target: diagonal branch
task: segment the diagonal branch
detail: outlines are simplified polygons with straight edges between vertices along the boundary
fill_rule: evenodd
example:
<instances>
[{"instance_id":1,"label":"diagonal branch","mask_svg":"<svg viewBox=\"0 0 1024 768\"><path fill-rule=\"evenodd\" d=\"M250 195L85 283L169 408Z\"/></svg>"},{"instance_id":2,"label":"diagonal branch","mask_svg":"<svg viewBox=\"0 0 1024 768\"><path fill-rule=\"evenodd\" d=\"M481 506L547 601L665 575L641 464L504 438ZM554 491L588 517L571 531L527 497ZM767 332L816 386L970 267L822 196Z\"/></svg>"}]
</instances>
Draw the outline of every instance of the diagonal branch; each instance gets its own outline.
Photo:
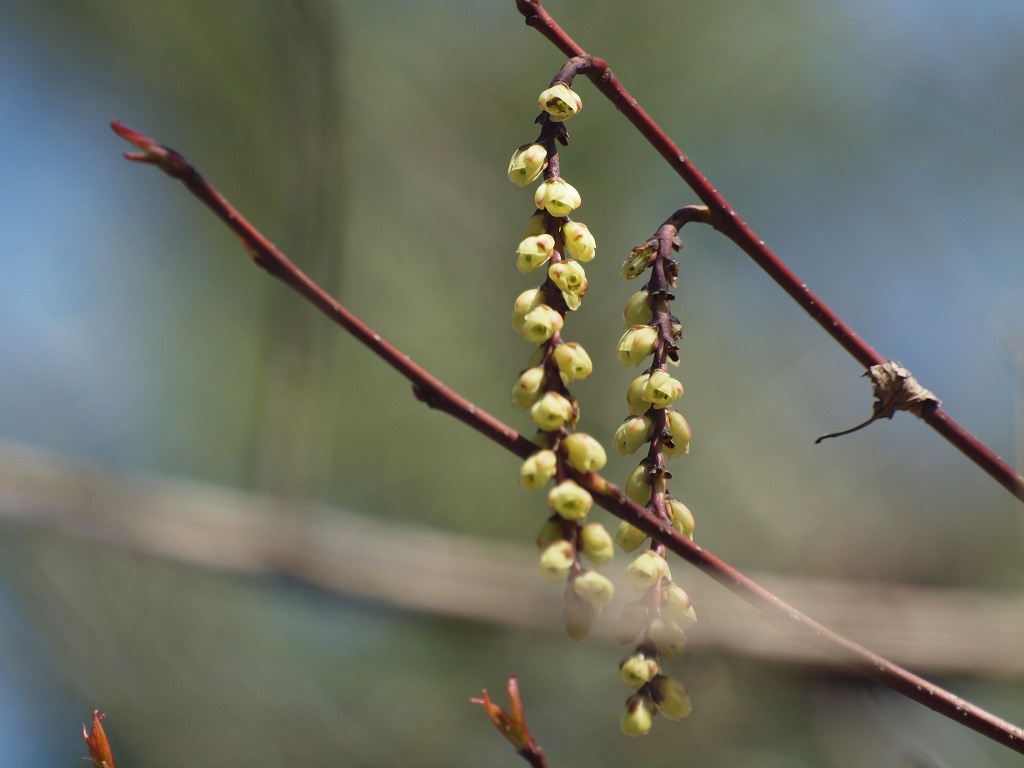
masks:
<instances>
[{"instance_id":1,"label":"diagonal branch","mask_svg":"<svg viewBox=\"0 0 1024 768\"><path fill-rule=\"evenodd\" d=\"M776 621L780 627L893 690L1024 755L1024 731L887 660L805 616L758 583L673 529L670 525L626 497L623 491L596 473L582 474L570 469L569 475L593 494L598 504L621 519L626 520ZM537 447L509 426L470 403L412 361L319 287L232 207L180 154L115 121L111 126L115 133L141 150L124 154L127 159L154 165L180 181L233 231L258 265L302 295L320 311L349 332L412 383L416 398L457 418L523 459L535 451Z\"/></svg>"},{"instance_id":2,"label":"diagonal branch","mask_svg":"<svg viewBox=\"0 0 1024 768\"><path fill-rule=\"evenodd\" d=\"M736 212L731 205L620 83L604 61L593 57L594 67L585 73L594 84L639 131L710 210L713 227L730 239L748 255L828 333L853 357L867 369L888 363L809 288L765 243ZM917 415L1020 500L1024 502L1024 478L982 442L954 420L935 401L920 408ZM534 27L568 57L586 56L585 51L567 35L542 6L540 0L516 0L517 9L525 16L527 25Z\"/></svg>"}]
</instances>

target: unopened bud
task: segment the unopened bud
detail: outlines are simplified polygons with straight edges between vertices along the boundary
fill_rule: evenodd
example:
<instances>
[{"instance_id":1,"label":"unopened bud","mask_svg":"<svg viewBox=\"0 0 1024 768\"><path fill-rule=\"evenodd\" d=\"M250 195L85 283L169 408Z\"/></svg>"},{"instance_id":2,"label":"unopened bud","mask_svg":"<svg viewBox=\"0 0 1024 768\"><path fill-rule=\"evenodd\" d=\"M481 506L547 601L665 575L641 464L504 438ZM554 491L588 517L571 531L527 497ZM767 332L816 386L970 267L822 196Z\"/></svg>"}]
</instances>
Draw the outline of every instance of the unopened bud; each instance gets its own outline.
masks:
<instances>
[{"instance_id":1,"label":"unopened bud","mask_svg":"<svg viewBox=\"0 0 1024 768\"><path fill-rule=\"evenodd\" d=\"M643 399L643 393L650 374L643 374L632 381L626 393L626 399L629 412L632 415L643 415L649 410L650 404Z\"/></svg>"},{"instance_id":2,"label":"unopened bud","mask_svg":"<svg viewBox=\"0 0 1024 768\"><path fill-rule=\"evenodd\" d=\"M549 266L548 271L548 276L561 291L579 296L584 295L588 286L584 268L579 262L570 260L568 261L560 261Z\"/></svg>"},{"instance_id":3,"label":"unopened bud","mask_svg":"<svg viewBox=\"0 0 1024 768\"><path fill-rule=\"evenodd\" d=\"M627 700L626 709L620 720L620 729L626 736L641 736L649 733L653 723L652 703L645 696L634 695Z\"/></svg>"},{"instance_id":4,"label":"unopened bud","mask_svg":"<svg viewBox=\"0 0 1024 768\"><path fill-rule=\"evenodd\" d=\"M647 469L645 465L641 464L632 471L625 484L625 492L628 497L640 505L646 505L651 499L653 490L648 480Z\"/></svg>"},{"instance_id":5,"label":"unopened bud","mask_svg":"<svg viewBox=\"0 0 1024 768\"><path fill-rule=\"evenodd\" d=\"M644 289L633 294L627 302L623 313L625 321L625 328L635 325L647 325L653 321L653 313L650 294Z\"/></svg>"},{"instance_id":6,"label":"unopened bud","mask_svg":"<svg viewBox=\"0 0 1024 768\"><path fill-rule=\"evenodd\" d=\"M548 229L548 216L544 210L538 210L530 218L526 227L523 233L523 238L547 233Z\"/></svg>"},{"instance_id":7,"label":"unopened bud","mask_svg":"<svg viewBox=\"0 0 1024 768\"><path fill-rule=\"evenodd\" d=\"M671 377L667 371L661 370L654 370L650 375L642 394L643 399L658 409L665 408L673 403L683 392L683 386L679 381Z\"/></svg>"},{"instance_id":8,"label":"unopened bud","mask_svg":"<svg viewBox=\"0 0 1024 768\"><path fill-rule=\"evenodd\" d=\"M614 586L608 578L594 570L588 569L579 574L572 582L573 592L597 611L614 598Z\"/></svg>"},{"instance_id":9,"label":"unopened bud","mask_svg":"<svg viewBox=\"0 0 1024 768\"><path fill-rule=\"evenodd\" d=\"M565 480L550 490L548 496L548 503L557 514L566 520L580 521L586 518L592 508L593 500L589 492L571 480Z\"/></svg>"},{"instance_id":10,"label":"unopened bud","mask_svg":"<svg viewBox=\"0 0 1024 768\"><path fill-rule=\"evenodd\" d=\"M649 243L644 243L633 248L630 254L624 262L620 270L620 275L625 279L632 279L643 273L653 262L657 254L657 247Z\"/></svg>"},{"instance_id":11,"label":"unopened bud","mask_svg":"<svg viewBox=\"0 0 1024 768\"><path fill-rule=\"evenodd\" d=\"M567 598L564 614L566 634L573 640L580 640L587 636L591 630L597 614L596 610L590 603L574 594L570 594Z\"/></svg>"},{"instance_id":12,"label":"unopened bud","mask_svg":"<svg viewBox=\"0 0 1024 768\"><path fill-rule=\"evenodd\" d=\"M571 467L582 473L596 472L603 468L607 461L607 455L602 445L594 438L587 433L576 432L566 437L562 442L562 447L567 461Z\"/></svg>"},{"instance_id":13,"label":"unopened bud","mask_svg":"<svg viewBox=\"0 0 1024 768\"><path fill-rule=\"evenodd\" d=\"M563 526L558 518L552 518L547 521L538 534L536 540L536 544L539 550L542 551L555 541L564 538L563 530Z\"/></svg>"},{"instance_id":14,"label":"unopened bud","mask_svg":"<svg viewBox=\"0 0 1024 768\"><path fill-rule=\"evenodd\" d=\"M523 326L520 332L525 340L536 343L542 343L548 340L564 326L564 318L557 311L545 304L541 304L528 312L523 319Z\"/></svg>"},{"instance_id":15,"label":"unopened bud","mask_svg":"<svg viewBox=\"0 0 1024 768\"><path fill-rule=\"evenodd\" d=\"M681 588L673 582L667 582L667 586L663 588L661 609L664 617L675 623L681 628L696 622L697 618L688 594Z\"/></svg>"},{"instance_id":16,"label":"unopened bud","mask_svg":"<svg viewBox=\"0 0 1024 768\"><path fill-rule=\"evenodd\" d=\"M615 541L624 552L632 552L639 548L647 539L647 534L641 530L626 521L621 521L616 532Z\"/></svg>"},{"instance_id":17,"label":"unopened bud","mask_svg":"<svg viewBox=\"0 0 1024 768\"><path fill-rule=\"evenodd\" d=\"M618 342L616 355L619 361L625 365L639 366L654 351L658 342L658 330L650 326L638 326L632 327L625 332Z\"/></svg>"},{"instance_id":18,"label":"unopened bud","mask_svg":"<svg viewBox=\"0 0 1024 768\"><path fill-rule=\"evenodd\" d=\"M623 608L616 626L616 637L623 644L633 642L642 629L646 627L647 621L648 608L641 599L628 604Z\"/></svg>"},{"instance_id":19,"label":"unopened bud","mask_svg":"<svg viewBox=\"0 0 1024 768\"><path fill-rule=\"evenodd\" d=\"M528 144L521 147L514 153L510 161L507 173L509 180L521 187L525 187L539 177L547 165L547 151L543 146L536 144Z\"/></svg>"},{"instance_id":20,"label":"unopened bud","mask_svg":"<svg viewBox=\"0 0 1024 768\"><path fill-rule=\"evenodd\" d=\"M644 416L632 416L624 421L617 430L614 437L614 445L617 452L623 455L635 453L642 445L650 439L653 425L652 420Z\"/></svg>"},{"instance_id":21,"label":"unopened bud","mask_svg":"<svg viewBox=\"0 0 1024 768\"><path fill-rule=\"evenodd\" d=\"M670 577L668 564L664 557L652 550L646 550L633 561L626 569L626 575L632 584L641 590L645 590L656 584L664 577Z\"/></svg>"},{"instance_id":22,"label":"unopened bud","mask_svg":"<svg viewBox=\"0 0 1024 768\"><path fill-rule=\"evenodd\" d=\"M659 653L667 658L672 659L680 657L686 649L686 638L683 629L676 623L663 617L659 617L651 620L648 626L648 636L655 645Z\"/></svg>"},{"instance_id":23,"label":"unopened bud","mask_svg":"<svg viewBox=\"0 0 1024 768\"><path fill-rule=\"evenodd\" d=\"M546 263L550 258L554 250L555 242L554 238L549 234L544 233L524 238L517 248L517 255L516 264L519 271L524 274L536 269Z\"/></svg>"},{"instance_id":24,"label":"unopened bud","mask_svg":"<svg viewBox=\"0 0 1024 768\"><path fill-rule=\"evenodd\" d=\"M574 380L587 378L593 371L593 364L587 352L581 345L575 342L568 342L558 345L554 350L552 355L561 375L563 382L567 384Z\"/></svg>"},{"instance_id":25,"label":"unopened bud","mask_svg":"<svg viewBox=\"0 0 1024 768\"><path fill-rule=\"evenodd\" d=\"M672 497L668 497L666 501L671 520L671 526L684 535L692 539L695 528L695 522L693 514L686 505Z\"/></svg>"},{"instance_id":26,"label":"unopened bud","mask_svg":"<svg viewBox=\"0 0 1024 768\"><path fill-rule=\"evenodd\" d=\"M581 205L581 197L577 190L562 178L555 177L546 180L538 187L535 193L535 203L537 208L544 209L550 214L557 217L565 217Z\"/></svg>"},{"instance_id":27,"label":"unopened bud","mask_svg":"<svg viewBox=\"0 0 1024 768\"><path fill-rule=\"evenodd\" d=\"M612 537L601 523L589 523L582 528L579 533L579 546L584 556L596 565L604 565L612 559L614 554L614 543Z\"/></svg>"},{"instance_id":28,"label":"unopened bud","mask_svg":"<svg viewBox=\"0 0 1024 768\"><path fill-rule=\"evenodd\" d=\"M635 690L652 680L661 671L657 659L647 657L641 653L637 653L624 660L620 666L620 675L624 683Z\"/></svg>"},{"instance_id":29,"label":"unopened bud","mask_svg":"<svg viewBox=\"0 0 1024 768\"><path fill-rule=\"evenodd\" d=\"M673 720L678 720L690 714L692 707L685 685L678 681L663 675L658 675L653 681L649 689L662 715Z\"/></svg>"},{"instance_id":30,"label":"unopened bud","mask_svg":"<svg viewBox=\"0 0 1024 768\"><path fill-rule=\"evenodd\" d=\"M573 419L574 411L572 403L564 396L555 392L547 392L530 408L530 419L543 431L550 432L559 430Z\"/></svg>"},{"instance_id":31,"label":"unopened bud","mask_svg":"<svg viewBox=\"0 0 1024 768\"><path fill-rule=\"evenodd\" d=\"M518 332L522 332L525 325L525 319L528 313L542 304L543 300L542 292L537 288L527 290L520 294L515 301L512 319L513 328Z\"/></svg>"},{"instance_id":32,"label":"unopened bud","mask_svg":"<svg viewBox=\"0 0 1024 768\"><path fill-rule=\"evenodd\" d=\"M545 449L533 454L525 460L520 469L520 484L528 490L536 490L542 487L554 476L557 468L557 457L554 451Z\"/></svg>"},{"instance_id":33,"label":"unopened bud","mask_svg":"<svg viewBox=\"0 0 1024 768\"><path fill-rule=\"evenodd\" d=\"M543 367L534 367L528 369L521 374L512 391L511 398L513 406L520 410L525 410L532 406L540 396L545 382L545 373Z\"/></svg>"},{"instance_id":34,"label":"unopened bud","mask_svg":"<svg viewBox=\"0 0 1024 768\"><path fill-rule=\"evenodd\" d=\"M574 221L567 221L562 228L562 232L565 249L571 257L582 262L589 262L596 256L596 241L593 235L585 224Z\"/></svg>"},{"instance_id":35,"label":"unopened bud","mask_svg":"<svg viewBox=\"0 0 1024 768\"><path fill-rule=\"evenodd\" d=\"M575 561L575 552L572 544L565 540L557 540L543 550L538 559L538 570L542 579L549 583L560 583L565 581Z\"/></svg>"},{"instance_id":36,"label":"unopened bud","mask_svg":"<svg viewBox=\"0 0 1024 768\"><path fill-rule=\"evenodd\" d=\"M555 122L564 122L580 111L582 107L582 99L566 83L557 83L542 92L538 98L538 103L541 109L548 114L551 120Z\"/></svg>"},{"instance_id":37,"label":"unopened bud","mask_svg":"<svg viewBox=\"0 0 1024 768\"><path fill-rule=\"evenodd\" d=\"M692 435L690 426L682 414L674 409L667 409L666 413L668 429L671 435L672 445L663 444L663 454L667 457L672 457L689 453L689 448Z\"/></svg>"}]
</instances>

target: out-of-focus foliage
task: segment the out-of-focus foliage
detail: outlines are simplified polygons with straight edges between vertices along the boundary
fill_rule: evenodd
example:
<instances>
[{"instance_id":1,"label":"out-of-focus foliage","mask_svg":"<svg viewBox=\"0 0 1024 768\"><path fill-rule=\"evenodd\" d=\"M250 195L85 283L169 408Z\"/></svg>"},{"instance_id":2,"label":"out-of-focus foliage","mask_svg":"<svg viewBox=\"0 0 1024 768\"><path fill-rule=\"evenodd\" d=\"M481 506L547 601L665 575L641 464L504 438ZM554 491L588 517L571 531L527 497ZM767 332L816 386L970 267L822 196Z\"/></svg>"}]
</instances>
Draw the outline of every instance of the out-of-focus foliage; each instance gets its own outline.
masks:
<instances>
[{"instance_id":1,"label":"out-of-focus foliage","mask_svg":"<svg viewBox=\"0 0 1024 768\"><path fill-rule=\"evenodd\" d=\"M516 461L411 398L407 384L251 265L236 241L182 190L152 171L124 164L106 122L117 117L182 151L266 234L378 330L479 405L525 429L506 396L530 351L508 325L513 296L533 283L516 272L513 252L533 201L503 178L511 150L534 137L535 97L562 63L559 53L522 23L512 0L412 2L22 2L0 10L0 130L3 134L0 434L131 472L167 472L337 504L387 518L526 541L546 515L543 500L515 488ZM930 764L936 752L955 765L1009 765L1009 758L966 732L858 682L709 656L682 661L696 712L638 742L618 736L617 652L601 645L400 616L278 584L250 583L177 570L5 526L0 529L0 673L0 720L27 728L25 764L59 764L82 754L75 721L102 707L119 762L128 765L515 765L513 757L466 698L519 672L532 726L554 765L862 766ZM606 3L550 0L549 9L584 46L601 57L788 263L885 355L902 361L962 421L1005 456L1018 459L1023 288L1022 11L1014 2L938 3L685 2ZM1005 588L1021 587L1019 512L1009 496L909 416L815 448L814 436L858 423L871 409L861 372L746 259L712 233L686 228L678 308L685 330L680 371L694 442L672 485L696 513L698 540L743 568ZM692 195L606 102L580 82L585 109L572 123L561 171L584 196L579 215L599 240L587 300L566 333L589 349L598 372L579 387L588 432L609 438L625 413L623 392L632 375L613 359L622 305L634 288L617 277L622 256ZM960 681L1010 720L1024 720L1020 697ZM620 481L630 463L621 459L607 473Z\"/></svg>"}]
</instances>

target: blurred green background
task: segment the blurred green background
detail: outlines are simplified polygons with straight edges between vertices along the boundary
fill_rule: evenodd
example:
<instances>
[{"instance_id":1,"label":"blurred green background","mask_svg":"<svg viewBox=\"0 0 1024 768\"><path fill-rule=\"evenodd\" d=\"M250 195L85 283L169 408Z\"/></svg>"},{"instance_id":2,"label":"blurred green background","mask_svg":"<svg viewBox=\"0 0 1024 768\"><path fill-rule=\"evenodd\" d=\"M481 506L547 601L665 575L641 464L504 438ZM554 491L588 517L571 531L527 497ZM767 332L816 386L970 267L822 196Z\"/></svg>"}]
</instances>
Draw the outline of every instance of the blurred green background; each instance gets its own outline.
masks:
<instances>
[{"instance_id":1,"label":"blurred green background","mask_svg":"<svg viewBox=\"0 0 1024 768\"><path fill-rule=\"evenodd\" d=\"M270 0L156 3L9 0L0 9L0 361L0 439L123 477L175 476L301 502L322 502L394 523L527 545L546 515L543 501L516 488L517 461L447 417L426 410L390 370L251 264L235 239L189 195L156 171L127 164L107 123L115 117L183 152L241 211L310 274L390 340L481 407L526 430L506 396L530 352L508 325L513 297L536 281L515 271L513 253L533 200L504 179L510 152L535 137L536 96L563 62L554 47L524 25L511 0L358 3ZM846 673L702 650L672 667L689 684L696 712L638 742L618 735L620 648L599 641L569 642L556 624L548 632L418 614L321 591L287 578L248 577L162 562L22 523L0 522L0 733L5 765L76 765L84 751L76 725L103 708L120 766L502 766L518 760L466 698L520 673L534 730L554 766L1000 766L1018 757ZM1015 465L1020 466L1024 283L1024 9L1018 2L649 0L642 4L550 0L548 9L587 50L606 59L620 79L788 264L884 356L902 361L955 417ZM1018 503L922 424L907 416L816 447L814 437L859 423L870 411L870 389L857 366L725 239L687 227L677 311L684 325L682 409L694 428L693 454L677 462L672 488L696 512L698 541L744 570L1018 593L1024 585ZM564 334L589 349L599 373L576 386L586 431L608 439L625 413L623 391L634 374L614 362L623 302L636 287L617 277L622 257L692 195L607 102L581 81L584 112L572 121L561 172L584 196L579 215L599 239L586 301ZM1010 675L984 681L967 675L942 681L1013 722L1024 722L1024 684ZM607 474L622 481L632 461L614 456ZM679 562L677 581L705 579ZM392 556L380 540L380 568Z\"/></svg>"}]
</instances>

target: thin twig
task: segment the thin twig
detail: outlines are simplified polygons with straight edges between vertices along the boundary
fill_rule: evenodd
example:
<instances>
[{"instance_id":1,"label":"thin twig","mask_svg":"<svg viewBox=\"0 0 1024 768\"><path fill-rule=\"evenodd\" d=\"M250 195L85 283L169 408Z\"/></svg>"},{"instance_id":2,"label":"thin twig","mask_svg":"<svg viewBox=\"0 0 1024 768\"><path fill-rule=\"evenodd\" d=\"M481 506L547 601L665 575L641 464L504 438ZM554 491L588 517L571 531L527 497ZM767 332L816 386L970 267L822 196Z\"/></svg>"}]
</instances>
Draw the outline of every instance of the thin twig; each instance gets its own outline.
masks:
<instances>
[{"instance_id":1,"label":"thin twig","mask_svg":"<svg viewBox=\"0 0 1024 768\"><path fill-rule=\"evenodd\" d=\"M640 132L710 210L713 226L742 249L857 361L867 369L887 362L810 289L759 237L701 172L627 91L609 69L596 66L600 59L593 58L595 66L586 73L593 83ZM1024 478L1006 462L935 404L920 409L918 416L1020 500L1024 502ZM515 0L528 25L536 29L568 57L587 56L583 48L567 35L542 6L540 0Z\"/></svg>"},{"instance_id":2,"label":"thin twig","mask_svg":"<svg viewBox=\"0 0 1024 768\"><path fill-rule=\"evenodd\" d=\"M669 524L626 497L623 491L596 473L582 474L570 469L568 474L593 494L598 504L621 519L626 520L701 570L798 636L899 693L1024 755L1024 731L889 661L817 623L754 581L672 528ZM319 287L234 209L180 154L115 121L111 126L118 135L142 151L125 153L128 160L152 164L179 180L236 234L258 265L301 294L326 316L338 323L413 383L415 395L429 406L447 412L523 459L535 451L537 446L494 417L477 408L413 362Z\"/></svg>"}]
</instances>

